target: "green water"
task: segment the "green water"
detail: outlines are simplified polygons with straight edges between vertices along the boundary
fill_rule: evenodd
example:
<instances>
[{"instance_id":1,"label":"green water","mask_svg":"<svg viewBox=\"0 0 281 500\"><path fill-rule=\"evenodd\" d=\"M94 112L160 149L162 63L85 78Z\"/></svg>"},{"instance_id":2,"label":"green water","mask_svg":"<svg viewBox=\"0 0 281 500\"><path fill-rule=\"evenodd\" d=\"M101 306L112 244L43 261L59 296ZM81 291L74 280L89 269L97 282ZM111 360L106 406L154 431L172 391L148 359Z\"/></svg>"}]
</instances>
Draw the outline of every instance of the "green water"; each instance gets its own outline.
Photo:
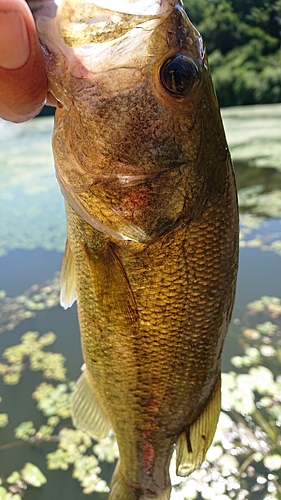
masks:
<instances>
[{"instance_id":1,"label":"green water","mask_svg":"<svg viewBox=\"0 0 281 500\"><path fill-rule=\"evenodd\" d=\"M40 335L53 330L57 336L56 342L48 347L49 351L62 353L66 357L67 378L75 381L79 375L82 362L79 331L75 306L65 312L58 304L56 296L41 308L32 311L32 315L24 320L23 314L30 310L28 300L23 307L17 297L34 297L45 286L52 288L60 268L65 239L65 225L64 206L54 174L50 142L52 127L52 118L40 118L25 124L15 125L0 121L0 290L5 290L6 298L0 298L0 354L8 347L21 343L21 335L28 331L37 331ZM230 359L234 356L244 354L241 342L241 327L253 327L246 305L264 296L281 298L281 105L227 109L222 112L235 165L239 194L241 218L241 234L240 263L235 307L223 355L223 373L234 369ZM17 445L1 452L1 445L15 442L14 430L21 422L32 420L37 430L47 420L36 408L36 403L31 396L36 387L43 381L41 372L30 371L27 363L19 384L13 386L4 384L0 376L0 412L9 414L9 424L0 430L0 477L7 478L13 470L20 470L27 461L36 464L48 478L48 483L38 489L30 486L24 494L24 500L57 500L61 499L80 500L87 498L77 480L71 477L72 469L49 471L46 464L46 454L54 449L54 442ZM265 498L266 489L256 490L256 483L249 477L248 484L249 496L233 496L233 490L214 497L205 489L195 498L236 498ZM280 473L257 468L256 473L266 478L266 487L273 481L270 477ZM101 463L102 477L109 480L113 470L113 464ZM182 500L187 497L186 491L179 486L174 490L172 498ZM89 497L99 500L107 497L95 492ZM65 421L59 425L71 427L71 419ZM275 368L276 360L272 357L272 372ZM37 291L30 290L33 285L37 285ZM281 455L281 444L277 444ZM271 366L270 356L267 366Z\"/></svg>"}]
</instances>

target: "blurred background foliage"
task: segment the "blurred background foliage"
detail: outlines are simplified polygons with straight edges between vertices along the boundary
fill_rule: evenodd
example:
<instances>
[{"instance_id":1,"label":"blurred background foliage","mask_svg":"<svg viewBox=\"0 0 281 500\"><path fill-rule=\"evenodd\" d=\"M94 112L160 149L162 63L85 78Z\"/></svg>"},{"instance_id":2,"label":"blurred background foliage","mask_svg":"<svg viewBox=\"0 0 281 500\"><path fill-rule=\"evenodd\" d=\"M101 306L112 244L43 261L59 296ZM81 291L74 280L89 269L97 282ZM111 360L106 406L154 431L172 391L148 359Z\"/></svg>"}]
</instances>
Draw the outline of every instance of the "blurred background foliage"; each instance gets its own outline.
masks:
<instances>
[{"instance_id":1,"label":"blurred background foliage","mask_svg":"<svg viewBox=\"0 0 281 500\"><path fill-rule=\"evenodd\" d=\"M272 103L281 102L281 0L183 0L186 10L192 22L203 36L208 53L213 79L221 107L229 106Z\"/></svg>"}]
</instances>

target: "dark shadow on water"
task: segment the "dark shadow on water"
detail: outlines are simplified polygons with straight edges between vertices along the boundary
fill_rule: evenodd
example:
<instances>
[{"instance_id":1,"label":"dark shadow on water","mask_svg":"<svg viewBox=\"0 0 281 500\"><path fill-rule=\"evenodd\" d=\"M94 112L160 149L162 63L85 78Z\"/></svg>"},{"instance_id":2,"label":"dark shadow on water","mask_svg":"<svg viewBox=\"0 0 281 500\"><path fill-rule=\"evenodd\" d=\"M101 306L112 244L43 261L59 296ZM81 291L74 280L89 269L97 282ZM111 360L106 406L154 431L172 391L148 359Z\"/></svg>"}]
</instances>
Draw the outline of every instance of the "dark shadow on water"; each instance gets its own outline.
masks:
<instances>
[{"instance_id":1,"label":"dark shadow on water","mask_svg":"<svg viewBox=\"0 0 281 500\"><path fill-rule=\"evenodd\" d=\"M238 190L246 188L253 186L260 185L264 187L263 192L270 192L280 188L281 184L281 171L274 168L268 167L258 167L254 166L253 162L239 161L236 160L234 163L234 167L236 179L237 187Z\"/></svg>"}]
</instances>

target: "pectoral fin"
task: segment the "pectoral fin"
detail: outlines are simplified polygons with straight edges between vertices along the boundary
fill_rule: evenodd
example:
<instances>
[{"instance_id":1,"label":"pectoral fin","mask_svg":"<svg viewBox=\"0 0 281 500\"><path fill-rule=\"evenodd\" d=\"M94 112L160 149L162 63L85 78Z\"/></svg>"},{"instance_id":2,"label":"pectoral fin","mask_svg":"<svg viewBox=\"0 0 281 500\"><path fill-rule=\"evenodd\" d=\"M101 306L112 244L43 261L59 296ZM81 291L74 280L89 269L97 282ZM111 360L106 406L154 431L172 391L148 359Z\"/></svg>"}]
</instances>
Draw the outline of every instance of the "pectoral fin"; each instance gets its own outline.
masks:
<instances>
[{"instance_id":1,"label":"pectoral fin","mask_svg":"<svg viewBox=\"0 0 281 500\"><path fill-rule=\"evenodd\" d=\"M91 376L86 368L85 368L77 383L73 396L72 403L72 417L74 425L79 429L86 432L96 439L101 439L107 435L111 427L111 423L108 417L102 409L99 404L94 393L93 384L91 380Z\"/></svg>"},{"instance_id":2,"label":"pectoral fin","mask_svg":"<svg viewBox=\"0 0 281 500\"><path fill-rule=\"evenodd\" d=\"M138 324L138 312L135 298L126 275L125 269L115 253L112 246L108 245L98 257L87 249L86 257L88 262L91 279L91 283L95 294L95 299L96 315L104 332L113 327L115 336L120 332L128 332Z\"/></svg>"},{"instance_id":3,"label":"pectoral fin","mask_svg":"<svg viewBox=\"0 0 281 500\"><path fill-rule=\"evenodd\" d=\"M75 271L74 258L68 241L66 241L65 251L62 263L60 278L61 291L60 296L60 305L66 309L72 306L76 299L76 275Z\"/></svg>"},{"instance_id":4,"label":"pectoral fin","mask_svg":"<svg viewBox=\"0 0 281 500\"><path fill-rule=\"evenodd\" d=\"M195 469L200 466L204 459L207 451L212 442L216 429L221 407L221 388L220 377L213 391L211 399L208 405L196 421L179 436L177 443L177 448L176 473L180 476L187 476Z\"/></svg>"}]
</instances>

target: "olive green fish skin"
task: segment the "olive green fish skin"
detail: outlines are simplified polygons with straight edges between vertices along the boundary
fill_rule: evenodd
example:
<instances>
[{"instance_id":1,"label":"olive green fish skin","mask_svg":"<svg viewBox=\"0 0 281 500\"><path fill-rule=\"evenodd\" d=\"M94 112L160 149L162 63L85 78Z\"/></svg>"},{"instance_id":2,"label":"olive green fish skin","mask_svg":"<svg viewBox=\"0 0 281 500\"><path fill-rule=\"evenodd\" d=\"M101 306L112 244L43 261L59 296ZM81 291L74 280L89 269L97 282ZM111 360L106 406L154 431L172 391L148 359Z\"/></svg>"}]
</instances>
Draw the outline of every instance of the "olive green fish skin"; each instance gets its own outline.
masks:
<instances>
[{"instance_id":1,"label":"olive green fish skin","mask_svg":"<svg viewBox=\"0 0 281 500\"><path fill-rule=\"evenodd\" d=\"M233 301L236 270L235 245L233 237L237 229L229 206L233 196L233 186L230 180L225 200L220 196L215 197L199 219L179 226L154 242L135 252L135 243L126 242L117 244L91 228L69 208L68 213L69 242L74 251L79 276L78 287L78 302L80 323L83 334L83 349L85 361L95 381L99 398L109 415L115 430L119 447L123 474L130 483L151 489L151 483L161 489L167 486L169 464L174 444L182 431L194 422L205 406L220 374L220 361L222 345L230 317ZM112 274L116 266L115 259L125 271L126 280L122 284ZM91 260L101 260L96 268L103 267L93 288ZM136 304L126 304L129 294L133 295ZM151 450L152 461L146 460L146 449Z\"/></svg>"},{"instance_id":2,"label":"olive green fish skin","mask_svg":"<svg viewBox=\"0 0 281 500\"><path fill-rule=\"evenodd\" d=\"M171 12L154 17L149 29L140 29L130 52L127 45L114 48L121 58L128 57L126 64L107 61L106 57L99 59L102 69L87 73L85 57L78 72L76 65L69 71L67 56L49 46L46 57L51 90L64 106L57 110L53 144L57 174L66 202L69 247L74 259L79 318L84 359L94 392L100 406L112 423L118 442L120 457L110 496L114 500L126 500L169 497L169 466L174 447L180 435L186 436L186 453L192 454L196 446L191 430L212 403L219 386L222 346L229 325L234 299L238 256L238 218L234 176L202 39L177 1ZM165 91L158 74L164 62L179 53L191 58L198 69L198 76L188 94L178 97ZM209 423L211 440L217 421ZM48 47L47 33L41 35L42 43ZM200 438L207 439L204 432Z\"/></svg>"}]
</instances>

